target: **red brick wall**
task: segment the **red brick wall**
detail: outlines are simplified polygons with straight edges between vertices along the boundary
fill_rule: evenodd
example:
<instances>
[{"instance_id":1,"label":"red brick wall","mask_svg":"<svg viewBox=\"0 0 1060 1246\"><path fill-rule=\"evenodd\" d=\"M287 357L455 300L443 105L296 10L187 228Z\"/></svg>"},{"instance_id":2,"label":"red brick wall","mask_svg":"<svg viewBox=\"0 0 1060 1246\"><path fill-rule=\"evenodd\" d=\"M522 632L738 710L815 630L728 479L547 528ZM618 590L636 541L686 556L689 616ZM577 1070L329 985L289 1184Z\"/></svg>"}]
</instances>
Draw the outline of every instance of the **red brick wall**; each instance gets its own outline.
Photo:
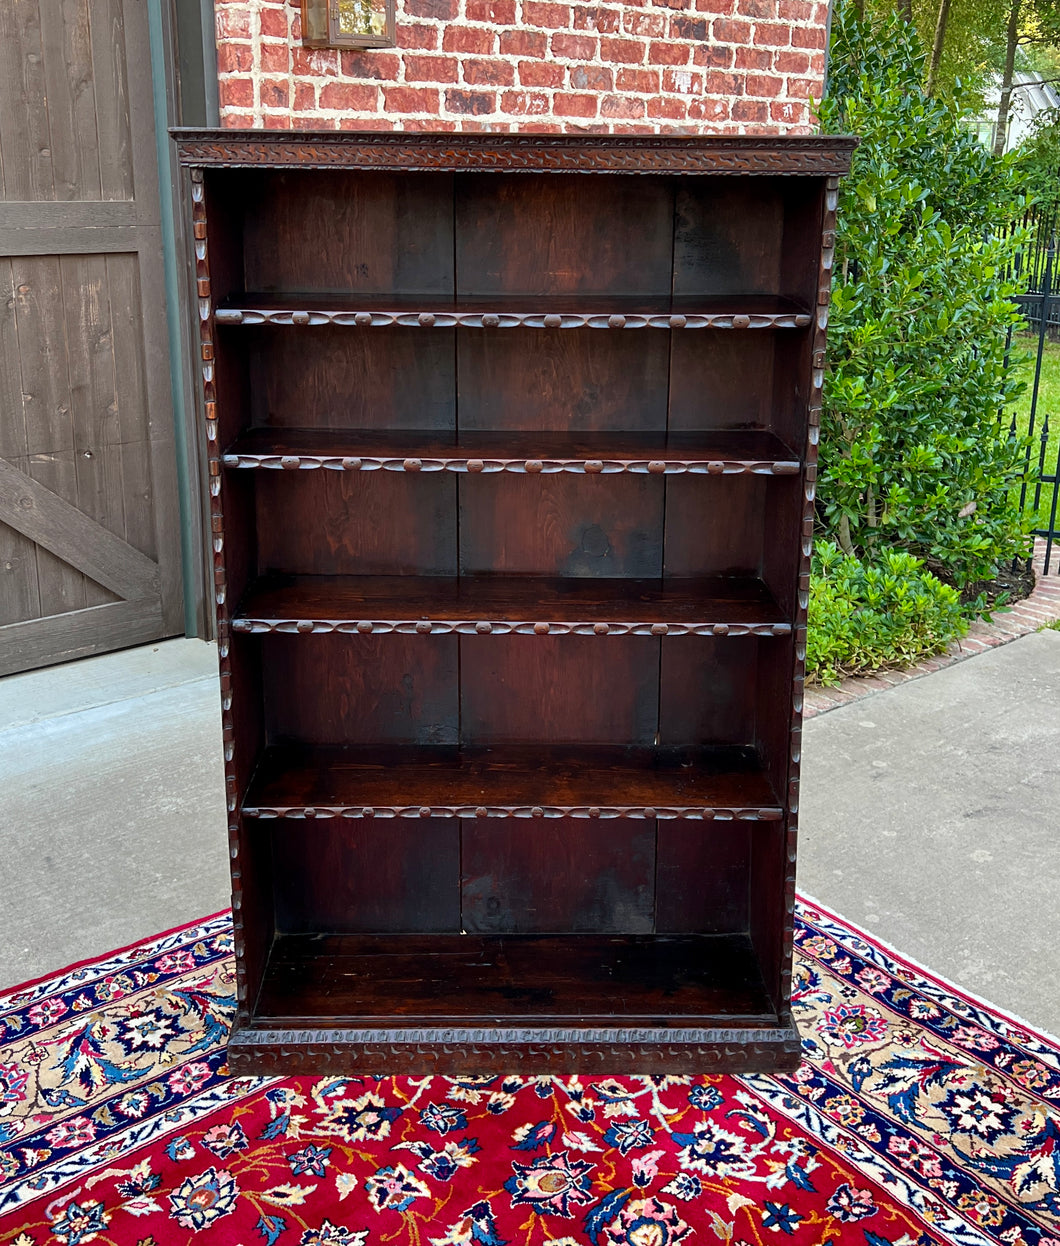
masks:
<instances>
[{"instance_id":1,"label":"red brick wall","mask_svg":"<svg viewBox=\"0 0 1060 1246\"><path fill-rule=\"evenodd\" d=\"M826 0L632 0L628 3L570 3L562 0L397 0L397 47L362 51L302 48L298 0L216 0L222 124L235 127L641 132L804 133L813 130L808 100L821 94L827 9Z\"/></svg>"}]
</instances>

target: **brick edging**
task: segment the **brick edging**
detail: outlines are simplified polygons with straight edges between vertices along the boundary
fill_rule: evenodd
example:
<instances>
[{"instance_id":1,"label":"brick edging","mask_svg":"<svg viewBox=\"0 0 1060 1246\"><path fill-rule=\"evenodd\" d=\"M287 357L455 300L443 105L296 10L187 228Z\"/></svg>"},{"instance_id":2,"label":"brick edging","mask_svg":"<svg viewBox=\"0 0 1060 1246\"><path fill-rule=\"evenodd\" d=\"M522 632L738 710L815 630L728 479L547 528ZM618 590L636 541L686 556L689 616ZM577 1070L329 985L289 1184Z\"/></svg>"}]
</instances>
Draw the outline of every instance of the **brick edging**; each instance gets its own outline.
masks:
<instances>
[{"instance_id":1,"label":"brick edging","mask_svg":"<svg viewBox=\"0 0 1060 1246\"><path fill-rule=\"evenodd\" d=\"M803 718L809 718L948 667L981 653L1037 631L1044 625L1060 619L1060 571L1054 560L1052 576L1044 575L1045 539L1036 538L1034 555L1035 587L1029 596L1011 606L995 611L991 622L980 621L972 624L964 638L951 644L945 652L906 669L881 671L870 675L849 677L834 687L813 686L806 691Z\"/></svg>"}]
</instances>

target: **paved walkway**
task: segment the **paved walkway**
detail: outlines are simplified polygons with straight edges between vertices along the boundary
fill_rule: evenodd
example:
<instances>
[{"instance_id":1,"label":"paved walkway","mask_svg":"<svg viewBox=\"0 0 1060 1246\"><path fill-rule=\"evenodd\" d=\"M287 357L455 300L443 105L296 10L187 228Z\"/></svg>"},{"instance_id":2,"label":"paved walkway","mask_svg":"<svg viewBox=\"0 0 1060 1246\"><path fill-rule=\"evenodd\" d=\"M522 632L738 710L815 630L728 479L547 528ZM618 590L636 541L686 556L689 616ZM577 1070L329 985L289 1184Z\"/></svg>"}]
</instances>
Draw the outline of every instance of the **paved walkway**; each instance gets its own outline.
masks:
<instances>
[{"instance_id":1,"label":"paved walkway","mask_svg":"<svg viewBox=\"0 0 1060 1246\"><path fill-rule=\"evenodd\" d=\"M1060 631L1028 635L923 679L862 684L872 695L820 712L805 727L799 886L939 972L1047 1030L1060 1031L1060 851ZM7 986L218 910L229 902L215 653L202 641L176 640L0 681L0 822L4 836L4 869L0 873L0 984Z\"/></svg>"}]
</instances>

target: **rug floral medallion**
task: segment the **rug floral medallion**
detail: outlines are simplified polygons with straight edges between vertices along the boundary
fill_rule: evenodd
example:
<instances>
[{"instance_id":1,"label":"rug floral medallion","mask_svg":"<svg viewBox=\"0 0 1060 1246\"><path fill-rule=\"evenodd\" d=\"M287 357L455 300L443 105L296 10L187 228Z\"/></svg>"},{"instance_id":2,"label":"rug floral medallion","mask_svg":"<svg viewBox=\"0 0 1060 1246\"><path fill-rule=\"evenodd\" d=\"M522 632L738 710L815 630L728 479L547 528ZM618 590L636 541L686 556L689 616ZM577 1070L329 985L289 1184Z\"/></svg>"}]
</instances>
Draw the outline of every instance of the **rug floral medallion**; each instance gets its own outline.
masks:
<instances>
[{"instance_id":1,"label":"rug floral medallion","mask_svg":"<svg viewBox=\"0 0 1060 1246\"><path fill-rule=\"evenodd\" d=\"M0 1244L19 1246L167 1246L201 1241L239 1246L540 1246L671 1246L698 1243L888 1246L1060 1246L1060 1047L947 986L818 906L803 901L797 918L795 1004L806 1060L791 1076L481 1077L230 1078L225 1066L225 1040L234 1002L231 926L224 914L0 996Z\"/></svg>"}]
</instances>

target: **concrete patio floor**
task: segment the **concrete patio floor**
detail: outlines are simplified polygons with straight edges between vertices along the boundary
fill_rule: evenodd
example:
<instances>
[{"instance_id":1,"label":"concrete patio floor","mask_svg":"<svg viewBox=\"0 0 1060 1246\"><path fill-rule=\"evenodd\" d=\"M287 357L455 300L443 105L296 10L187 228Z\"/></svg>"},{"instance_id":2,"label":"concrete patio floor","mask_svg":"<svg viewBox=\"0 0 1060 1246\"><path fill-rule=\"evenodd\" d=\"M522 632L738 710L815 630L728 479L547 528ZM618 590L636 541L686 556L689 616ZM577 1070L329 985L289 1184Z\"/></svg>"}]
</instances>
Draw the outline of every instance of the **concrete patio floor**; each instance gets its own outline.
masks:
<instances>
[{"instance_id":1,"label":"concrete patio floor","mask_svg":"<svg viewBox=\"0 0 1060 1246\"><path fill-rule=\"evenodd\" d=\"M1060 665L1060 633L1042 631L932 675L822 714L805 724L799 887L946 977L1053 1033L1060 1032ZM0 680L0 813L4 867L0 875L0 985L12 985L218 910L229 903L216 663L213 646L194 640L177 640Z\"/></svg>"}]
</instances>

